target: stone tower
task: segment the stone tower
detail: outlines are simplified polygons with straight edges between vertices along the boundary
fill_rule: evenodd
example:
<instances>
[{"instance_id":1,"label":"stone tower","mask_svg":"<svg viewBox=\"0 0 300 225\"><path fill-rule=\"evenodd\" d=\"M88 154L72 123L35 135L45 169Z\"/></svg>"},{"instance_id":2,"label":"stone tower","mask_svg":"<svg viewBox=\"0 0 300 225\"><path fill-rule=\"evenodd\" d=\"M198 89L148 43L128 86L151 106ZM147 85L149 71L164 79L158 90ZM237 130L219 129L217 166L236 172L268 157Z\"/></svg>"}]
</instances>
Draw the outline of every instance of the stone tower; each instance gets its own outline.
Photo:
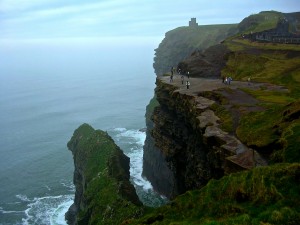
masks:
<instances>
[{"instance_id":1,"label":"stone tower","mask_svg":"<svg viewBox=\"0 0 300 225\"><path fill-rule=\"evenodd\" d=\"M198 23L196 22L196 18L191 18L191 20L189 22L189 27L198 27Z\"/></svg>"}]
</instances>

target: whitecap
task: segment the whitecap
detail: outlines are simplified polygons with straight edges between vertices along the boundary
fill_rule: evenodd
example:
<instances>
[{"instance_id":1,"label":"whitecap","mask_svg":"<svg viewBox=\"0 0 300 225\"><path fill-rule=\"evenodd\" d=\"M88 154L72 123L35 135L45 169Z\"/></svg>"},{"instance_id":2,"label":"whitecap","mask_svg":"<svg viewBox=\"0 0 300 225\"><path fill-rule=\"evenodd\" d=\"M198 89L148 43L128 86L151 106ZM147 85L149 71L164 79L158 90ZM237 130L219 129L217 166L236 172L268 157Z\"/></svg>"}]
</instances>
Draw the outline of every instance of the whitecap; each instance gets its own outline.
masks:
<instances>
[{"instance_id":1,"label":"whitecap","mask_svg":"<svg viewBox=\"0 0 300 225\"><path fill-rule=\"evenodd\" d=\"M45 185L45 188L49 191L51 191L51 188L47 185Z\"/></svg>"},{"instance_id":2,"label":"whitecap","mask_svg":"<svg viewBox=\"0 0 300 225\"><path fill-rule=\"evenodd\" d=\"M0 211L0 213L5 214L11 214L20 213L24 213L24 211L7 211L2 209L4 208L1 208Z\"/></svg>"},{"instance_id":3,"label":"whitecap","mask_svg":"<svg viewBox=\"0 0 300 225\"><path fill-rule=\"evenodd\" d=\"M68 190L69 191L74 193L75 191L75 187L73 183L71 182L61 181L62 186L66 187Z\"/></svg>"},{"instance_id":4,"label":"whitecap","mask_svg":"<svg viewBox=\"0 0 300 225\"><path fill-rule=\"evenodd\" d=\"M19 194L15 196L17 197L17 198L24 202L30 202L31 200L25 195Z\"/></svg>"},{"instance_id":5,"label":"whitecap","mask_svg":"<svg viewBox=\"0 0 300 225\"><path fill-rule=\"evenodd\" d=\"M29 204L28 203L27 208L25 211L25 216L22 220L24 225L31 224L46 224L67 225L64 219L64 215L67 211L69 207L73 202L73 195L60 195L58 196L51 196L37 197L33 198Z\"/></svg>"},{"instance_id":6,"label":"whitecap","mask_svg":"<svg viewBox=\"0 0 300 225\"><path fill-rule=\"evenodd\" d=\"M114 128L113 130L115 131L122 132L126 131L126 128Z\"/></svg>"}]
</instances>

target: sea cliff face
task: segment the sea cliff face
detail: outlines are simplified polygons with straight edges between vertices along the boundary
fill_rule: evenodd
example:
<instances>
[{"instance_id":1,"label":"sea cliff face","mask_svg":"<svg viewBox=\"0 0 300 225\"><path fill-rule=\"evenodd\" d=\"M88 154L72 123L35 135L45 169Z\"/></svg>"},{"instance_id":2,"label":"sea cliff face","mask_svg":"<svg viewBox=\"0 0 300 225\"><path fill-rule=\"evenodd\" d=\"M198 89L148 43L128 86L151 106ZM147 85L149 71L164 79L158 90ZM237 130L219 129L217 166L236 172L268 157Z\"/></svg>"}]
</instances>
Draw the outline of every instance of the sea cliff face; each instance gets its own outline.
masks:
<instances>
[{"instance_id":1,"label":"sea cliff face","mask_svg":"<svg viewBox=\"0 0 300 225\"><path fill-rule=\"evenodd\" d=\"M73 181L76 188L74 203L70 208L66 214L66 219L69 224L120 224L122 221L139 216L143 209L142 205L137 196L134 188L129 179L129 158L123 154L123 153L108 134L100 130L94 130L89 124L83 124L75 131L71 139L68 143L68 147L71 151L73 155L75 168Z\"/></svg>"},{"instance_id":2,"label":"sea cliff face","mask_svg":"<svg viewBox=\"0 0 300 225\"><path fill-rule=\"evenodd\" d=\"M172 198L189 190L203 187L210 179L214 178L218 179L226 174L252 168L255 164L266 165L266 163L258 153L244 145L232 134L221 129L221 121L214 111L217 100L204 97L207 92L216 92L225 85L220 80L212 79L190 78L192 85L191 89L187 90L185 86L181 84L180 78L175 78L174 82L170 84L168 76L157 78L155 93L159 104L153 111L152 119L153 123L149 128L144 150L144 170L143 174L149 179L156 190L170 198ZM241 82L235 84L240 87L246 84Z\"/></svg>"}]
</instances>

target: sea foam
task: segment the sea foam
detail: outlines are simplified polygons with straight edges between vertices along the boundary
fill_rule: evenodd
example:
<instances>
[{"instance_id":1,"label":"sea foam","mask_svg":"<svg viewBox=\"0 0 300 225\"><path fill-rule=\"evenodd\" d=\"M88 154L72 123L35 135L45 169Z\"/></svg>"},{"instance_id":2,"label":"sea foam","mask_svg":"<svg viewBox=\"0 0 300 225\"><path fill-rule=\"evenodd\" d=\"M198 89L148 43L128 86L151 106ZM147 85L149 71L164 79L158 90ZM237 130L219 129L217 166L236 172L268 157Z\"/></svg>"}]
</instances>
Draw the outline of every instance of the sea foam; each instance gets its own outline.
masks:
<instances>
[{"instance_id":1,"label":"sea foam","mask_svg":"<svg viewBox=\"0 0 300 225\"><path fill-rule=\"evenodd\" d=\"M130 159L130 177L132 183L135 187L137 194L142 202L146 205L151 206L158 206L164 204L167 200L165 197L160 195L154 191L152 186L150 182L146 178L142 176L143 166L143 147L146 137L146 133L142 131L137 129L116 128L109 132L112 137L116 143Z\"/></svg>"}]
</instances>

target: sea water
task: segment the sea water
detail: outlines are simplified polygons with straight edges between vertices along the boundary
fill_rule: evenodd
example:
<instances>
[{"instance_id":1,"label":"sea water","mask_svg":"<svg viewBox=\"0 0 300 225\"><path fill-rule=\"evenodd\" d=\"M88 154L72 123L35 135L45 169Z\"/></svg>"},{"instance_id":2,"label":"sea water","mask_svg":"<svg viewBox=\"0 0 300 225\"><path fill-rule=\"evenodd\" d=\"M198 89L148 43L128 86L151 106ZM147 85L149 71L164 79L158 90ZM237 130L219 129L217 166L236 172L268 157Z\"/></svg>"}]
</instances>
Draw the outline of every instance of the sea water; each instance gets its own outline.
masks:
<instances>
[{"instance_id":1,"label":"sea water","mask_svg":"<svg viewBox=\"0 0 300 225\"><path fill-rule=\"evenodd\" d=\"M81 40L44 40L26 41L0 41L0 203L0 224L65 224L64 214L73 202L75 189L72 182L74 169L72 155L66 146L75 129L83 123L88 123L96 129L101 129L107 131L130 159L130 165L131 181L134 185L141 200L148 205L161 205L165 200L154 192L150 183L141 176L142 168L142 149L146 134L140 130L145 127L144 115L146 106L153 95L155 77L152 66L154 50L157 46L157 41L121 41Z\"/></svg>"}]
</instances>

